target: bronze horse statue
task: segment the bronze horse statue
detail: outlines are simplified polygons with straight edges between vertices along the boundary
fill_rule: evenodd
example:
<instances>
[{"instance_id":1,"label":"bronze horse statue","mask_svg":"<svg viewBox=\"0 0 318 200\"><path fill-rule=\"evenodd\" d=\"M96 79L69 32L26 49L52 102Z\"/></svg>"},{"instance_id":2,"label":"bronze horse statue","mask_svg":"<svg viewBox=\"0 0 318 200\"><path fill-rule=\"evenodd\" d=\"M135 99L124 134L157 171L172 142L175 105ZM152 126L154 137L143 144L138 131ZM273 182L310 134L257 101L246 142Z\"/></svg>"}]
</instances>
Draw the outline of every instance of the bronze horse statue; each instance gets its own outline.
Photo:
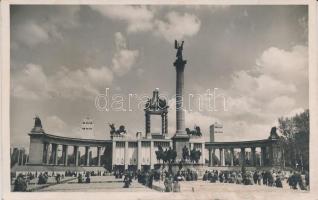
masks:
<instances>
[{"instance_id":1,"label":"bronze horse statue","mask_svg":"<svg viewBox=\"0 0 318 200\"><path fill-rule=\"evenodd\" d=\"M192 136L202 136L202 134L199 126L194 126L194 130L190 130L189 128L186 128L186 131L189 136L191 135Z\"/></svg>"},{"instance_id":2,"label":"bronze horse statue","mask_svg":"<svg viewBox=\"0 0 318 200\"><path fill-rule=\"evenodd\" d=\"M126 134L127 133L124 125L120 125L119 127L120 128L116 130L115 125L114 123L109 123L110 131L110 135L113 136L115 135L118 136L122 134Z\"/></svg>"}]
</instances>

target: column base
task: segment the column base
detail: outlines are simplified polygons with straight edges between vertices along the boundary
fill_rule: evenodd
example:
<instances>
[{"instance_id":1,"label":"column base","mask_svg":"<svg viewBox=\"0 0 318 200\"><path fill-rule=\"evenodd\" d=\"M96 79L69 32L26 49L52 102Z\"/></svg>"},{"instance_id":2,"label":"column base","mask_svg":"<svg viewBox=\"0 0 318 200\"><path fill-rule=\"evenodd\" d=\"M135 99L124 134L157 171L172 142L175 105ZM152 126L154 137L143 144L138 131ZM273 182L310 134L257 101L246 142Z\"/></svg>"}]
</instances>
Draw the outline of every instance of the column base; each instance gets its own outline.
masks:
<instances>
[{"instance_id":1,"label":"column base","mask_svg":"<svg viewBox=\"0 0 318 200\"><path fill-rule=\"evenodd\" d=\"M188 135L186 134L180 134L176 133L174 137L172 138L173 142L173 149L177 152L177 156L176 160L177 162L181 160L182 160L182 149L183 149L185 145L189 150L190 151L189 139L190 139Z\"/></svg>"}]
</instances>

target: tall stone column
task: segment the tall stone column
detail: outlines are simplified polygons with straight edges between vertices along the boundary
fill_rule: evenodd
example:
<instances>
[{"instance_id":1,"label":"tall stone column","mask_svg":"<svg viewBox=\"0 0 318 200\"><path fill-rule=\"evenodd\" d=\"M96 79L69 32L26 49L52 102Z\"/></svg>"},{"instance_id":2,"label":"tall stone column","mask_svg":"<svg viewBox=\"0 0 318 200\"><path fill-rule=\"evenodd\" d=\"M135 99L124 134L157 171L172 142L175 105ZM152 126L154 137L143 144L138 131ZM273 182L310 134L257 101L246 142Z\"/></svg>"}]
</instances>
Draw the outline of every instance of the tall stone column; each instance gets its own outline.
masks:
<instances>
[{"instance_id":1,"label":"tall stone column","mask_svg":"<svg viewBox=\"0 0 318 200\"><path fill-rule=\"evenodd\" d=\"M240 155L241 159L240 158L241 161L241 165L245 165L245 148L243 147L242 146Z\"/></svg>"},{"instance_id":2,"label":"tall stone column","mask_svg":"<svg viewBox=\"0 0 318 200\"><path fill-rule=\"evenodd\" d=\"M47 145L47 149L46 162L47 165L50 164L50 154L49 149L50 151L50 145L51 147L51 154L52 152L52 144L48 143Z\"/></svg>"},{"instance_id":3,"label":"tall stone column","mask_svg":"<svg viewBox=\"0 0 318 200\"><path fill-rule=\"evenodd\" d=\"M45 155L47 151L47 148L46 143L43 143L43 147L42 156L43 154L42 159L42 164L46 164L46 155ZM10 156L12 154L10 151Z\"/></svg>"},{"instance_id":4,"label":"tall stone column","mask_svg":"<svg viewBox=\"0 0 318 200\"><path fill-rule=\"evenodd\" d=\"M90 147L88 146L86 146L85 149L85 165L88 166L89 166L90 162L89 164L90 161L89 158L89 151Z\"/></svg>"},{"instance_id":5,"label":"tall stone column","mask_svg":"<svg viewBox=\"0 0 318 200\"><path fill-rule=\"evenodd\" d=\"M97 166L101 166L101 155L100 150L101 152L101 147L97 147Z\"/></svg>"},{"instance_id":6,"label":"tall stone column","mask_svg":"<svg viewBox=\"0 0 318 200\"><path fill-rule=\"evenodd\" d=\"M21 152L19 148L18 150L18 157L17 162L18 160L17 164L20 165L21 165L20 162Z\"/></svg>"},{"instance_id":7,"label":"tall stone column","mask_svg":"<svg viewBox=\"0 0 318 200\"><path fill-rule=\"evenodd\" d=\"M176 134L186 134L185 131L185 112L183 106L183 100L184 80L184 70L186 62L185 60L176 60L176 61L174 64L174 65L176 69L176 125L177 131L176 129Z\"/></svg>"},{"instance_id":8,"label":"tall stone column","mask_svg":"<svg viewBox=\"0 0 318 200\"><path fill-rule=\"evenodd\" d=\"M269 157L268 155L269 159L269 165L272 166L274 165L274 159L273 152L273 148L272 144L269 146L268 147L269 152L268 150Z\"/></svg>"},{"instance_id":9,"label":"tall stone column","mask_svg":"<svg viewBox=\"0 0 318 200\"><path fill-rule=\"evenodd\" d=\"M201 145L201 158L202 164L205 164L205 143L201 143L202 147Z\"/></svg>"},{"instance_id":10,"label":"tall stone column","mask_svg":"<svg viewBox=\"0 0 318 200\"><path fill-rule=\"evenodd\" d=\"M212 150L211 148L208 149L209 155L209 166L212 166L212 152L211 154Z\"/></svg>"},{"instance_id":11,"label":"tall stone column","mask_svg":"<svg viewBox=\"0 0 318 200\"><path fill-rule=\"evenodd\" d=\"M234 166L234 148L230 148L230 166Z\"/></svg>"},{"instance_id":12,"label":"tall stone column","mask_svg":"<svg viewBox=\"0 0 318 200\"><path fill-rule=\"evenodd\" d=\"M116 162L116 157L114 156L116 156L115 152L116 148L116 141L113 140L112 143L112 168L114 169Z\"/></svg>"},{"instance_id":13,"label":"tall stone column","mask_svg":"<svg viewBox=\"0 0 318 200\"><path fill-rule=\"evenodd\" d=\"M65 166L69 165L68 164L68 145L63 145L62 150L62 154L64 167Z\"/></svg>"},{"instance_id":14,"label":"tall stone column","mask_svg":"<svg viewBox=\"0 0 318 200\"><path fill-rule=\"evenodd\" d=\"M43 148L43 159L42 163L45 164L47 164L48 160L48 146L49 144L48 143L44 143Z\"/></svg>"},{"instance_id":15,"label":"tall stone column","mask_svg":"<svg viewBox=\"0 0 318 200\"><path fill-rule=\"evenodd\" d=\"M185 111L183 105L183 101L184 79L184 72L185 64L188 62L185 60L183 60L182 52L183 50L183 41L181 45L179 45L176 40L175 45L176 50L177 48L177 52L176 56L177 58L174 64L176 71L176 133L173 139L174 144L174 148L177 153L177 162L181 160L182 160L182 150L185 146L189 148L189 137L186 133L185 128Z\"/></svg>"},{"instance_id":16,"label":"tall stone column","mask_svg":"<svg viewBox=\"0 0 318 200\"><path fill-rule=\"evenodd\" d=\"M155 156L154 147L154 141L150 141L150 169L154 169L155 160L156 160Z\"/></svg>"},{"instance_id":17,"label":"tall stone column","mask_svg":"<svg viewBox=\"0 0 318 200\"><path fill-rule=\"evenodd\" d=\"M165 113L165 120L164 118L165 122L165 134L168 134L168 113Z\"/></svg>"},{"instance_id":18,"label":"tall stone column","mask_svg":"<svg viewBox=\"0 0 318 200\"><path fill-rule=\"evenodd\" d=\"M225 166L224 153L224 149L220 148L219 151L220 157L219 155L220 159L220 166Z\"/></svg>"},{"instance_id":19,"label":"tall stone column","mask_svg":"<svg viewBox=\"0 0 318 200\"><path fill-rule=\"evenodd\" d=\"M256 166L256 148L255 147L251 147L251 164L252 166Z\"/></svg>"},{"instance_id":20,"label":"tall stone column","mask_svg":"<svg viewBox=\"0 0 318 200\"><path fill-rule=\"evenodd\" d=\"M162 135L166 134L165 133L165 113L162 113L161 116L161 126L162 130L160 131L162 131Z\"/></svg>"},{"instance_id":21,"label":"tall stone column","mask_svg":"<svg viewBox=\"0 0 318 200\"><path fill-rule=\"evenodd\" d=\"M215 157L215 149L213 147L212 150L211 155L212 153L211 158L212 158L211 160L212 162L211 161L211 166L215 166L214 165L213 157Z\"/></svg>"},{"instance_id":22,"label":"tall stone column","mask_svg":"<svg viewBox=\"0 0 318 200\"><path fill-rule=\"evenodd\" d=\"M58 148L58 144L54 144L54 146L52 143L52 148L53 146L52 151L53 153L54 151L53 156L53 164L56 165L58 164L58 153L57 155L58 151L57 153Z\"/></svg>"},{"instance_id":23,"label":"tall stone column","mask_svg":"<svg viewBox=\"0 0 318 200\"><path fill-rule=\"evenodd\" d=\"M21 150L21 166L25 165L24 164L24 155L25 157L24 151Z\"/></svg>"},{"instance_id":24,"label":"tall stone column","mask_svg":"<svg viewBox=\"0 0 318 200\"><path fill-rule=\"evenodd\" d=\"M79 165L79 161L78 154L79 150L78 152L79 148L79 146L74 146L73 152L74 160L74 165L77 166Z\"/></svg>"},{"instance_id":25,"label":"tall stone column","mask_svg":"<svg viewBox=\"0 0 318 200\"><path fill-rule=\"evenodd\" d=\"M128 141L125 141L124 157L124 169L128 169L129 162L128 153Z\"/></svg>"},{"instance_id":26,"label":"tall stone column","mask_svg":"<svg viewBox=\"0 0 318 200\"><path fill-rule=\"evenodd\" d=\"M145 116L145 127L146 131L145 129L146 133L146 135L147 137L149 133L150 135L151 127L151 123L150 114L146 113Z\"/></svg>"},{"instance_id":27,"label":"tall stone column","mask_svg":"<svg viewBox=\"0 0 318 200\"><path fill-rule=\"evenodd\" d=\"M141 162L142 160L141 155L142 157L141 150L141 140L138 140L137 149L138 147L137 152L138 153L137 160L137 169L140 170L141 168Z\"/></svg>"},{"instance_id":28,"label":"tall stone column","mask_svg":"<svg viewBox=\"0 0 318 200\"><path fill-rule=\"evenodd\" d=\"M260 164L261 166L265 166L267 164L265 163L266 157L266 147L261 147L261 160L260 158L261 163Z\"/></svg>"}]
</instances>

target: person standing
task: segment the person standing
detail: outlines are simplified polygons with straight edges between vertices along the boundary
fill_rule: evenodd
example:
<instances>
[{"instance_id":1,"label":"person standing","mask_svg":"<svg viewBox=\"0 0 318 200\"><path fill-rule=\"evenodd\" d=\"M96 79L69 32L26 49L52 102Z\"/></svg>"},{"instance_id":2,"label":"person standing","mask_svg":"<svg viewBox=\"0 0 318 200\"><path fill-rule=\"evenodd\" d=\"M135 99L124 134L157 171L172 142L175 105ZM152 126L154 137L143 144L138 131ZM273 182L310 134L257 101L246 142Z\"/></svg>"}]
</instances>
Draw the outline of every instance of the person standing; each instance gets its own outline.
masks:
<instances>
[{"instance_id":1,"label":"person standing","mask_svg":"<svg viewBox=\"0 0 318 200\"><path fill-rule=\"evenodd\" d=\"M176 180L175 182L174 180L173 188L173 192L180 192L180 184L178 180Z\"/></svg>"}]
</instances>

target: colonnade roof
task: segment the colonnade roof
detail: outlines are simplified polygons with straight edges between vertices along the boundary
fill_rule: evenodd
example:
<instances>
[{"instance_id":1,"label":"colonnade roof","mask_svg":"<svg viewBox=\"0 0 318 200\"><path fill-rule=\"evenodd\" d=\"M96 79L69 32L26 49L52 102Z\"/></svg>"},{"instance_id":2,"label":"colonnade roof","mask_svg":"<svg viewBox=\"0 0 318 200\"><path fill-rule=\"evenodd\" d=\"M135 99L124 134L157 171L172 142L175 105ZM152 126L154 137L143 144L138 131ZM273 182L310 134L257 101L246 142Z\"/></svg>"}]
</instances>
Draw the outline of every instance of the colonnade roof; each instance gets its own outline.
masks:
<instances>
[{"instance_id":1,"label":"colonnade roof","mask_svg":"<svg viewBox=\"0 0 318 200\"><path fill-rule=\"evenodd\" d=\"M265 147L273 143L275 143L279 141L276 139L264 139L262 140L257 140L243 141L239 141L221 142L205 142L206 149L207 148L242 148L261 147Z\"/></svg>"},{"instance_id":2,"label":"colonnade roof","mask_svg":"<svg viewBox=\"0 0 318 200\"><path fill-rule=\"evenodd\" d=\"M78 138L68 137L55 135L44 133L40 134L31 132L29 135L32 137L36 137L41 138L43 142L60 144L63 145L72 145L77 146L75 145L82 146L102 146L108 143L109 143L113 142L109 139L102 140L98 139L94 139Z\"/></svg>"},{"instance_id":3,"label":"colonnade roof","mask_svg":"<svg viewBox=\"0 0 318 200\"><path fill-rule=\"evenodd\" d=\"M36 133L32 132L28 134L32 137L35 137L40 138L43 142L60 144L62 145L95 146L103 146L107 144L112 143L113 139L104 139L106 140L95 139L77 138L61 136L56 135L48 134L44 132L40 133ZM265 147L269 145L278 141L279 140L271 139L264 139L262 140L241 141L219 142L205 142L205 147L208 148L242 148L261 147ZM167 142L172 140L170 139L159 139L135 138L137 139L129 138L124 138L120 139L114 139L114 141L125 141L132 142L140 140L143 141L163 141L161 142L167 141Z\"/></svg>"}]
</instances>

